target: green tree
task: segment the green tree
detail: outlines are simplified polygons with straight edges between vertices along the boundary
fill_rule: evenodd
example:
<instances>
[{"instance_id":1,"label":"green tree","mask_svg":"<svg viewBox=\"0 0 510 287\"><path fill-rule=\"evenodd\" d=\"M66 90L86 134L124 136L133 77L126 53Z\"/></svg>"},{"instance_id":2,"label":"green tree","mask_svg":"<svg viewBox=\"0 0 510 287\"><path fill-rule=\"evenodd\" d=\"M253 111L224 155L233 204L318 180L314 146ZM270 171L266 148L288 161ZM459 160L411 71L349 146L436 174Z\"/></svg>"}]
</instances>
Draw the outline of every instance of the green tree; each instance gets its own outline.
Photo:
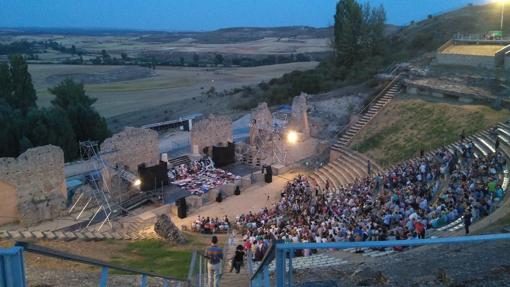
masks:
<instances>
[{"instance_id":1,"label":"green tree","mask_svg":"<svg viewBox=\"0 0 510 287\"><path fill-rule=\"evenodd\" d=\"M2 98L6 100L10 98L11 97L12 89L12 80L8 65L6 63L0 62L0 98Z\"/></svg>"},{"instance_id":2,"label":"green tree","mask_svg":"<svg viewBox=\"0 0 510 287\"><path fill-rule=\"evenodd\" d=\"M200 59L198 54L193 54L193 64L195 67L199 65L199 61Z\"/></svg>"},{"instance_id":3,"label":"green tree","mask_svg":"<svg viewBox=\"0 0 510 287\"><path fill-rule=\"evenodd\" d=\"M24 118L19 110L13 110L8 104L5 99L0 98L0 157L15 157L19 155L20 151L20 141L22 136L21 132L23 129L24 122Z\"/></svg>"},{"instance_id":4,"label":"green tree","mask_svg":"<svg viewBox=\"0 0 510 287\"><path fill-rule=\"evenodd\" d=\"M66 79L53 88L48 90L57 97L52 102L53 106L60 108L66 113L75 135L77 141L86 140L95 140L102 141L109 136L109 133L105 119L100 116L92 106L92 105L97 99L87 96L84 87L82 83L76 83L70 79Z\"/></svg>"},{"instance_id":5,"label":"green tree","mask_svg":"<svg viewBox=\"0 0 510 287\"><path fill-rule=\"evenodd\" d=\"M216 54L215 57L215 64L218 65L222 65L224 61L224 57L220 54Z\"/></svg>"},{"instance_id":6,"label":"green tree","mask_svg":"<svg viewBox=\"0 0 510 287\"><path fill-rule=\"evenodd\" d=\"M30 108L38 106L36 104L37 99L35 90L33 86L30 73L28 71L28 66L24 58L20 55L15 55L10 57L10 70L12 81L12 87L13 91L7 99L7 101L12 108L21 110L23 114L26 114Z\"/></svg>"},{"instance_id":7,"label":"green tree","mask_svg":"<svg viewBox=\"0 0 510 287\"><path fill-rule=\"evenodd\" d=\"M51 94L55 95L55 99L52 102L52 104L66 110L69 106L74 105L82 104L89 107L96 102L97 99L90 97L86 95L83 83L76 83L71 79L67 78L60 83L56 86L48 89Z\"/></svg>"},{"instance_id":8,"label":"green tree","mask_svg":"<svg viewBox=\"0 0 510 287\"><path fill-rule=\"evenodd\" d=\"M102 117L92 108L88 106L81 104L69 106L69 108L65 110L75 133L76 138L78 141L91 140L96 140L100 142L107 138L110 134L107 127L106 120Z\"/></svg>"},{"instance_id":9,"label":"green tree","mask_svg":"<svg viewBox=\"0 0 510 287\"><path fill-rule=\"evenodd\" d=\"M368 2L362 6L355 0L340 0L337 4L336 9L334 31L334 46L336 54L337 65L340 66L350 67L354 64L370 57L383 54L386 46L386 38L384 34L386 15L383 6L372 8Z\"/></svg>"},{"instance_id":10,"label":"green tree","mask_svg":"<svg viewBox=\"0 0 510 287\"><path fill-rule=\"evenodd\" d=\"M335 35L334 43L336 54L337 63L340 65L351 66L359 59L362 29L363 19L361 5L355 0L340 0L336 6L336 13L334 17L335 22L334 27L334 37Z\"/></svg>"}]
</instances>

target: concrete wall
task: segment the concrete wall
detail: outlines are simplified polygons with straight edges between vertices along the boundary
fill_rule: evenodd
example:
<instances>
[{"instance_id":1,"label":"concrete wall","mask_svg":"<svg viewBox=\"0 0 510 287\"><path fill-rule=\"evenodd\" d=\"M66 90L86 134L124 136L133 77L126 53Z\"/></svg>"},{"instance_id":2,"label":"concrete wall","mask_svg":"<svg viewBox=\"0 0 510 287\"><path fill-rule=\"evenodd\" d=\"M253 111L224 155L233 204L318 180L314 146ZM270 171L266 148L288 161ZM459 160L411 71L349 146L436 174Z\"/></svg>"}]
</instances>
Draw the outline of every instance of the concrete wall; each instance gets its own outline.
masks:
<instances>
[{"instance_id":1,"label":"concrete wall","mask_svg":"<svg viewBox=\"0 0 510 287\"><path fill-rule=\"evenodd\" d=\"M149 129L126 127L122 132L118 133L107 139L102 143L100 149L102 154L102 158L110 165L114 167L117 165L122 168L124 168L137 175L138 165L144 163L148 166L152 166L159 163L159 141L157 132Z\"/></svg>"},{"instance_id":2,"label":"concrete wall","mask_svg":"<svg viewBox=\"0 0 510 287\"><path fill-rule=\"evenodd\" d=\"M498 51L495 55L496 66L500 67L504 67L505 65L505 56L510 50L510 45L508 45Z\"/></svg>"},{"instance_id":3,"label":"concrete wall","mask_svg":"<svg viewBox=\"0 0 510 287\"><path fill-rule=\"evenodd\" d=\"M456 65L469 66L481 68L494 69L496 64L494 56L476 56L470 55L448 54L438 53L436 57L438 64L447 65Z\"/></svg>"},{"instance_id":4,"label":"concrete wall","mask_svg":"<svg viewBox=\"0 0 510 287\"><path fill-rule=\"evenodd\" d=\"M1 211L4 212L3 206L7 206L6 214L17 214L21 223L26 226L33 225L44 220L52 219L58 217L65 211L66 189L64 171L64 156L63 152L59 147L48 145L30 149L16 158L0 158L0 188L2 192L0 199L3 205ZM16 194L15 198L12 193Z\"/></svg>"}]
</instances>

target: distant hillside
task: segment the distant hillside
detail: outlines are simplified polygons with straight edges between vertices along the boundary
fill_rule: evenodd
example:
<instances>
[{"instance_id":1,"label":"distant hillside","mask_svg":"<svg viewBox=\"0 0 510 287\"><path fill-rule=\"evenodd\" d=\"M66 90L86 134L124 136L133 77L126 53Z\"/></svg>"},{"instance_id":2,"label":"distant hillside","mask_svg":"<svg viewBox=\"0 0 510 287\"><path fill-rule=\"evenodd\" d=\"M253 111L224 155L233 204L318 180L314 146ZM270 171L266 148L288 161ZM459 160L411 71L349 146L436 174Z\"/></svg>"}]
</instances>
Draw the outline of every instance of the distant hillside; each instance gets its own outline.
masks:
<instances>
[{"instance_id":1,"label":"distant hillside","mask_svg":"<svg viewBox=\"0 0 510 287\"><path fill-rule=\"evenodd\" d=\"M244 27L228 28L207 32L167 32L153 33L140 37L138 41L159 43L164 42L172 42L180 39L187 38L193 39L196 43L209 44L217 44L236 43L254 41L269 37L274 38L297 38L301 39L320 38L328 38L332 36L333 32L332 28L318 28L303 26L292 26L288 27L278 27L264 28Z\"/></svg>"},{"instance_id":2,"label":"distant hillside","mask_svg":"<svg viewBox=\"0 0 510 287\"><path fill-rule=\"evenodd\" d=\"M493 30L499 30L501 9L499 5L493 4L478 6L470 6L446 13L438 15L431 15L425 20L403 27L393 35L393 40L398 43L404 44L411 48L416 48L417 51L428 50L433 50L437 48L452 37L455 33L468 34L481 34ZM505 23L504 30L506 34L510 33L510 20ZM506 14L510 16L510 7L507 7Z\"/></svg>"}]
</instances>

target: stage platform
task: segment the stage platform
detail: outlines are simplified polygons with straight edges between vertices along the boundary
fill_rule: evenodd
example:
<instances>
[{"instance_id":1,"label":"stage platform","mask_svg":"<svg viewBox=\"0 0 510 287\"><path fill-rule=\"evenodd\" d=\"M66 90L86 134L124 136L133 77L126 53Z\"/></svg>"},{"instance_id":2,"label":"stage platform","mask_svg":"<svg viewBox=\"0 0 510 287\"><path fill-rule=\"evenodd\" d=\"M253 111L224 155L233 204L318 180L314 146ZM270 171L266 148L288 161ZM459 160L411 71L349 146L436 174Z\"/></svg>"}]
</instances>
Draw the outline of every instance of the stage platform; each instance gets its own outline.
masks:
<instances>
[{"instance_id":1,"label":"stage platform","mask_svg":"<svg viewBox=\"0 0 510 287\"><path fill-rule=\"evenodd\" d=\"M255 167L251 165L245 164L238 162L220 168L235 175L242 177L249 175L258 171L261 171L262 167Z\"/></svg>"}]
</instances>

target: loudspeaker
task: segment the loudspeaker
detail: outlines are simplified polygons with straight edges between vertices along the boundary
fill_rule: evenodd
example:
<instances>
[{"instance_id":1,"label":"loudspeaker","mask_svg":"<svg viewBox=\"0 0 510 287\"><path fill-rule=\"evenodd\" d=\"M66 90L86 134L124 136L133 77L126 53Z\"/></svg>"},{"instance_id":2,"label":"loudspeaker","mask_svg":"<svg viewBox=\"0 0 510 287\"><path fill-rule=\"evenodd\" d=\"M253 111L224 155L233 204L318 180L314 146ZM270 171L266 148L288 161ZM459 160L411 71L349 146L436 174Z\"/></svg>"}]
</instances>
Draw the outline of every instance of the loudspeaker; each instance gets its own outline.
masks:
<instances>
[{"instance_id":1,"label":"loudspeaker","mask_svg":"<svg viewBox=\"0 0 510 287\"><path fill-rule=\"evenodd\" d=\"M229 142L227 146L223 147L224 146L213 146L212 149L212 158L214 162L216 167L223 167L227 165L235 162L235 144Z\"/></svg>"},{"instance_id":2,"label":"loudspeaker","mask_svg":"<svg viewBox=\"0 0 510 287\"><path fill-rule=\"evenodd\" d=\"M222 202L223 199L222 192L220 191L217 196L216 199L217 202Z\"/></svg>"},{"instance_id":3,"label":"loudspeaker","mask_svg":"<svg viewBox=\"0 0 510 287\"><path fill-rule=\"evenodd\" d=\"M269 164L268 166L265 166L265 182L267 183L271 183L272 181L272 168Z\"/></svg>"},{"instance_id":4,"label":"loudspeaker","mask_svg":"<svg viewBox=\"0 0 510 287\"><path fill-rule=\"evenodd\" d=\"M187 217L187 206L185 198L180 198L176 203L176 204L178 207L178 217L182 219Z\"/></svg>"},{"instance_id":5,"label":"loudspeaker","mask_svg":"<svg viewBox=\"0 0 510 287\"><path fill-rule=\"evenodd\" d=\"M169 184L168 171L166 162L160 161L158 165L148 167L144 164L138 165L138 172L141 183L140 189L143 191L155 190L153 189L159 188L163 185L165 186Z\"/></svg>"},{"instance_id":6,"label":"loudspeaker","mask_svg":"<svg viewBox=\"0 0 510 287\"><path fill-rule=\"evenodd\" d=\"M240 195L241 191L239 186L236 186L236 188L234 192L234 195Z\"/></svg>"},{"instance_id":7,"label":"loudspeaker","mask_svg":"<svg viewBox=\"0 0 510 287\"><path fill-rule=\"evenodd\" d=\"M267 174L266 172L265 177L265 182L267 183L271 183L272 181L272 176L271 174Z\"/></svg>"}]
</instances>

